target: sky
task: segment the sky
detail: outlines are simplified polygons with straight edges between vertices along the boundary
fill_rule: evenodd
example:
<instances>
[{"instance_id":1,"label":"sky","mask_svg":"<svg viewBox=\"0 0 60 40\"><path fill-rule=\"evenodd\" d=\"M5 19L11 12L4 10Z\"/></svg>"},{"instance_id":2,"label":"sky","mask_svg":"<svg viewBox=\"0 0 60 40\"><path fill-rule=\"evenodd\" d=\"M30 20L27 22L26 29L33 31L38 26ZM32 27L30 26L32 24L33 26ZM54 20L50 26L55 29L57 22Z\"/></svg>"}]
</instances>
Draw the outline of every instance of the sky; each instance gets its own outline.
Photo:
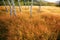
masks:
<instances>
[{"instance_id":1,"label":"sky","mask_svg":"<svg viewBox=\"0 0 60 40\"><path fill-rule=\"evenodd\" d=\"M54 3L59 0L44 0L50 2L54 2Z\"/></svg>"}]
</instances>

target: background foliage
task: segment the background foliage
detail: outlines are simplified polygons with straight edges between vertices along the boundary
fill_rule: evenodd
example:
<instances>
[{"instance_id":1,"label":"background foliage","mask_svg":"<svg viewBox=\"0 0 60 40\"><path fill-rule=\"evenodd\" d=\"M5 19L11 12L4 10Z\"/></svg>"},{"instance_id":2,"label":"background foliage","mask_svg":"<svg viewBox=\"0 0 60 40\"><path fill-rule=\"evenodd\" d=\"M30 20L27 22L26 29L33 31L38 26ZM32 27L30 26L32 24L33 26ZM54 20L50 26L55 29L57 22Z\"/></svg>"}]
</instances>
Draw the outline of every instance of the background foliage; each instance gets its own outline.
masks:
<instances>
[{"instance_id":1,"label":"background foliage","mask_svg":"<svg viewBox=\"0 0 60 40\"><path fill-rule=\"evenodd\" d=\"M41 2L34 1L33 5L40 5L40 4L44 6L46 5L48 6L51 5L49 6L53 5L54 6L56 4L47 2L43 1L39 1ZM23 5L24 5L25 2L26 4L27 6L28 4L31 5L31 0L29 0L29 4L28 1L28 0L26 2L23 1L25 0L20 0L20 4ZM2 1L2 0L0 0L0 6L3 5L4 5ZM18 1L16 0L15 1L15 5L18 5ZM8 4L6 0L4 0L6 3L7 6Z\"/></svg>"}]
</instances>

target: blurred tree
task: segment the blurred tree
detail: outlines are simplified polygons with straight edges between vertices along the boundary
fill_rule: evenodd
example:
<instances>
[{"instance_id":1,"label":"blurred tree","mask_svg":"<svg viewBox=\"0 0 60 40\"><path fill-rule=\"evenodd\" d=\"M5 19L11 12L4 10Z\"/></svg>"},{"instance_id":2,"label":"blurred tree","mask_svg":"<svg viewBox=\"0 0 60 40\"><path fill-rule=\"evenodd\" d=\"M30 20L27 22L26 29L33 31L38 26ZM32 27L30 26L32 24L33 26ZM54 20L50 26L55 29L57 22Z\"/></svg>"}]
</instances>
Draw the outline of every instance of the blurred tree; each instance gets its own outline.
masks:
<instances>
[{"instance_id":1,"label":"blurred tree","mask_svg":"<svg viewBox=\"0 0 60 40\"><path fill-rule=\"evenodd\" d=\"M54 3L50 3L43 1L45 0L32 0L34 1L33 4L34 5L39 6L43 6L52 5ZM20 0L20 4L23 5L24 5L24 0ZM18 5L18 1L16 0L14 0L15 2L14 1L15 5ZM0 0L0 6L3 5L4 5L2 1L2 0ZM28 4L28 0L26 0L25 4L26 3L27 6ZM7 0L3 0L6 2L6 5L8 5ZM29 0L29 5L31 5L31 0ZM59 3L60 5L60 1L58 1ZM10 1L11 0L9 0L9 1Z\"/></svg>"},{"instance_id":2,"label":"blurred tree","mask_svg":"<svg viewBox=\"0 0 60 40\"><path fill-rule=\"evenodd\" d=\"M60 7L60 1L57 1L56 6Z\"/></svg>"},{"instance_id":3,"label":"blurred tree","mask_svg":"<svg viewBox=\"0 0 60 40\"><path fill-rule=\"evenodd\" d=\"M0 0L0 6L3 4L2 1L3 0Z\"/></svg>"}]
</instances>

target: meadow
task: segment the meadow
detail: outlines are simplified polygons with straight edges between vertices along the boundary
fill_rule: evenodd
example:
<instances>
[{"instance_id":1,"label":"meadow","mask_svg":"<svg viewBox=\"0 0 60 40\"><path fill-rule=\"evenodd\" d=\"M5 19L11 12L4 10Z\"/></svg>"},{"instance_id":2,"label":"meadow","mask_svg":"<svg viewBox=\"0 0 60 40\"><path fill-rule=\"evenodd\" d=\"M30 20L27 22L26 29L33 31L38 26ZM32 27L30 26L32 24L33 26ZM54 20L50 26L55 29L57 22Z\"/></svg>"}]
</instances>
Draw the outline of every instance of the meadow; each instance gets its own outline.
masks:
<instances>
[{"instance_id":1,"label":"meadow","mask_svg":"<svg viewBox=\"0 0 60 40\"><path fill-rule=\"evenodd\" d=\"M59 7L51 6L41 6L40 11L39 10L38 6L33 6L32 11L32 17L30 16L30 12L29 12L30 10L27 5L26 9L25 6L23 6L21 7L22 11L20 12L18 7L16 5L16 16L13 15L15 14L10 15L10 9L7 5L8 11L7 13L6 10L4 6L0 6L0 40L60 40L60 8ZM13 11L13 13L14 13L14 12Z\"/></svg>"}]
</instances>

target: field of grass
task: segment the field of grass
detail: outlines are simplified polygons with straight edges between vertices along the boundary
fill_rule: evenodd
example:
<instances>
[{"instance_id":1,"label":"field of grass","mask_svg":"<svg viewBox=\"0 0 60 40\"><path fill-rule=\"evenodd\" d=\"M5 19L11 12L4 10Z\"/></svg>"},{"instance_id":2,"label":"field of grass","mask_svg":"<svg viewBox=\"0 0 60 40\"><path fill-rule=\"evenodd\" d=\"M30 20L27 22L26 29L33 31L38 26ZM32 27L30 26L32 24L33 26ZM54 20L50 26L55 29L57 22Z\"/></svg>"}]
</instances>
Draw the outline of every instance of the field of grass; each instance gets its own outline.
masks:
<instances>
[{"instance_id":1,"label":"field of grass","mask_svg":"<svg viewBox=\"0 0 60 40\"><path fill-rule=\"evenodd\" d=\"M39 13L39 9L38 6L33 6L33 7L32 11L33 9L32 13L32 17L30 17L30 14L29 9L30 8L26 7L26 10L24 6L20 7L22 8L22 12L20 12L18 7L16 7L16 15L15 17L13 13L10 17L10 15L9 12L10 14L9 10L10 10L8 6L7 5L8 11L7 13L6 10L4 7L5 6L0 6L0 40L60 40L60 8L59 7L49 6L42 6L40 11Z\"/></svg>"}]
</instances>

